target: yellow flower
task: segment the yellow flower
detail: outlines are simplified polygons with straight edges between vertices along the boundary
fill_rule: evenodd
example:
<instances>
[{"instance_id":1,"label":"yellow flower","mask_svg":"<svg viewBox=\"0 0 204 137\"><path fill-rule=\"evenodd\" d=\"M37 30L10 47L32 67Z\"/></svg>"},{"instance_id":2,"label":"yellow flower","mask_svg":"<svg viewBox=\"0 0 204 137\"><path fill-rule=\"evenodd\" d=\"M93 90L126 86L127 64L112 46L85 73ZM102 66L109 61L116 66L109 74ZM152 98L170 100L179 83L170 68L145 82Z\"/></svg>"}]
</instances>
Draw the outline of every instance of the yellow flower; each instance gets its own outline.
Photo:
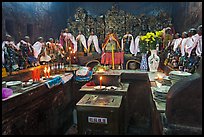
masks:
<instances>
[{"instance_id":1,"label":"yellow flower","mask_svg":"<svg viewBox=\"0 0 204 137\"><path fill-rule=\"evenodd\" d=\"M156 37L161 37L163 34L163 30L159 31L156 31Z\"/></svg>"},{"instance_id":2,"label":"yellow flower","mask_svg":"<svg viewBox=\"0 0 204 137\"><path fill-rule=\"evenodd\" d=\"M159 37L160 33L159 35L159 31L156 31L156 37Z\"/></svg>"},{"instance_id":3,"label":"yellow flower","mask_svg":"<svg viewBox=\"0 0 204 137\"><path fill-rule=\"evenodd\" d=\"M146 35L149 37L151 37L151 33L149 31Z\"/></svg>"},{"instance_id":4,"label":"yellow flower","mask_svg":"<svg viewBox=\"0 0 204 137\"><path fill-rule=\"evenodd\" d=\"M150 41L148 38L144 40L147 42Z\"/></svg>"},{"instance_id":5,"label":"yellow flower","mask_svg":"<svg viewBox=\"0 0 204 137\"><path fill-rule=\"evenodd\" d=\"M156 38L152 37L152 40L155 41L155 39Z\"/></svg>"},{"instance_id":6,"label":"yellow flower","mask_svg":"<svg viewBox=\"0 0 204 137\"><path fill-rule=\"evenodd\" d=\"M140 38L142 41L146 39L146 36L141 36Z\"/></svg>"}]
</instances>

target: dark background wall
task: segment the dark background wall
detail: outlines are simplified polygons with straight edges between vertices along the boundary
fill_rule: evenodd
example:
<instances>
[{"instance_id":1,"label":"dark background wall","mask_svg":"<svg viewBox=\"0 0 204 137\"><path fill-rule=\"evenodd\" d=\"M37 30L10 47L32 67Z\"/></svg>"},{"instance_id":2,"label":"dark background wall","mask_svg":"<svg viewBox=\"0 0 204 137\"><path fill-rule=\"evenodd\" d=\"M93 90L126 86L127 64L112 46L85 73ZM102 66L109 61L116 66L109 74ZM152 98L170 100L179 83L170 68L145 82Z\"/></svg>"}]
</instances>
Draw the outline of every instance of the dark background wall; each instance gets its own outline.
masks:
<instances>
[{"instance_id":1,"label":"dark background wall","mask_svg":"<svg viewBox=\"0 0 204 137\"><path fill-rule=\"evenodd\" d=\"M36 40L39 36L43 36L46 40L50 37L58 38L60 33L61 29L66 27L67 22L67 18L70 16L69 7L70 3L56 2L3 2L2 5L2 33L3 39L6 33L7 33L13 36L16 42L26 35L28 35L31 37L31 41L32 43L36 41Z\"/></svg>"},{"instance_id":2,"label":"dark background wall","mask_svg":"<svg viewBox=\"0 0 204 137\"><path fill-rule=\"evenodd\" d=\"M2 39L4 39L5 34L8 33L13 36L15 41L17 42L26 35L30 35L32 44L38 38L36 37L43 36L46 40L50 37L58 38L61 30L65 28L67 24L67 19L70 18L74 19L74 15L76 8L81 7L87 10L88 14L93 16L97 16L106 13L112 6L116 2L2 2ZM157 14L157 10L163 10L169 14L172 18L173 23L177 32L187 31L191 27L196 27L202 23L202 2L117 2L119 9L129 12L133 14Z\"/></svg>"},{"instance_id":3,"label":"dark background wall","mask_svg":"<svg viewBox=\"0 0 204 137\"><path fill-rule=\"evenodd\" d=\"M111 8L113 4L117 4L119 8L120 9L133 14L141 14L143 13L148 14L152 14L154 10L155 11L159 9L162 9L166 11L171 14L172 10L172 2L73 2L72 4L72 8L75 9L78 7L82 7L87 10L90 15L97 15L104 14L107 10ZM72 11L74 11L73 9Z\"/></svg>"}]
</instances>

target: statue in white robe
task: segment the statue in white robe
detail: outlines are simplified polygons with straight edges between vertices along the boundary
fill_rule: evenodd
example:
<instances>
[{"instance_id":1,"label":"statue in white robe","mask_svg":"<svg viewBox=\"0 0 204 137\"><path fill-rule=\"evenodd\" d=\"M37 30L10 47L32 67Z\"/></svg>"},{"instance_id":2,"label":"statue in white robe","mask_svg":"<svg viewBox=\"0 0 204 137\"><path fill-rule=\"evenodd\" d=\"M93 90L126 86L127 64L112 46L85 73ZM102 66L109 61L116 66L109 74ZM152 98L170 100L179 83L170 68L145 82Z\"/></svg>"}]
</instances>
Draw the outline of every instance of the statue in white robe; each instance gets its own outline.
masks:
<instances>
[{"instance_id":1,"label":"statue in white robe","mask_svg":"<svg viewBox=\"0 0 204 137\"><path fill-rule=\"evenodd\" d=\"M43 38L41 37L39 37L37 42L34 43L32 47L33 47L34 53L34 57L38 59L39 57L40 52L41 53L43 45L44 45Z\"/></svg>"},{"instance_id":2,"label":"statue in white robe","mask_svg":"<svg viewBox=\"0 0 204 137\"><path fill-rule=\"evenodd\" d=\"M187 37L188 37L187 32L183 32L182 35L182 40L180 45L181 55L181 56L185 56L185 43L186 45Z\"/></svg>"},{"instance_id":3,"label":"statue in white robe","mask_svg":"<svg viewBox=\"0 0 204 137\"><path fill-rule=\"evenodd\" d=\"M193 49L195 44L194 45L195 42L198 38L196 34L196 30L193 28L191 29L190 29L188 34L189 36L187 39L185 46L185 50L188 54L188 57L192 56L191 55L191 53Z\"/></svg>"},{"instance_id":4,"label":"statue in white robe","mask_svg":"<svg viewBox=\"0 0 204 137\"><path fill-rule=\"evenodd\" d=\"M77 46L77 50L78 52L82 52L87 53L88 49L87 47L86 40L85 36L80 32L79 32L78 36L76 38Z\"/></svg>"},{"instance_id":5,"label":"statue in white robe","mask_svg":"<svg viewBox=\"0 0 204 137\"><path fill-rule=\"evenodd\" d=\"M135 48L134 43L134 39L132 35L132 33L131 35L128 31L123 37L121 41L121 45L122 51L124 51L125 54L131 54L129 53L134 54Z\"/></svg>"},{"instance_id":6,"label":"statue in white robe","mask_svg":"<svg viewBox=\"0 0 204 137\"><path fill-rule=\"evenodd\" d=\"M92 31L88 39L87 45L88 51L89 54L90 52L93 53L97 52L99 55L101 53L101 49L99 47L98 37L95 35L93 31Z\"/></svg>"},{"instance_id":7,"label":"statue in white robe","mask_svg":"<svg viewBox=\"0 0 204 137\"><path fill-rule=\"evenodd\" d=\"M202 54L202 25L200 25L197 29L197 33L198 37L197 42L196 44L198 44L194 46L198 46L196 48L196 52L197 56L201 56Z\"/></svg>"},{"instance_id":8,"label":"statue in white robe","mask_svg":"<svg viewBox=\"0 0 204 137\"><path fill-rule=\"evenodd\" d=\"M172 43L173 45L173 51L175 52L181 43L182 39L179 35L180 34L176 33L175 38Z\"/></svg>"},{"instance_id":9,"label":"statue in white robe","mask_svg":"<svg viewBox=\"0 0 204 137\"><path fill-rule=\"evenodd\" d=\"M140 38L142 36L138 35L135 39L134 51L133 49L134 56L136 56L138 52L140 52L139 44Z\"/></svg>"}]
</instances>

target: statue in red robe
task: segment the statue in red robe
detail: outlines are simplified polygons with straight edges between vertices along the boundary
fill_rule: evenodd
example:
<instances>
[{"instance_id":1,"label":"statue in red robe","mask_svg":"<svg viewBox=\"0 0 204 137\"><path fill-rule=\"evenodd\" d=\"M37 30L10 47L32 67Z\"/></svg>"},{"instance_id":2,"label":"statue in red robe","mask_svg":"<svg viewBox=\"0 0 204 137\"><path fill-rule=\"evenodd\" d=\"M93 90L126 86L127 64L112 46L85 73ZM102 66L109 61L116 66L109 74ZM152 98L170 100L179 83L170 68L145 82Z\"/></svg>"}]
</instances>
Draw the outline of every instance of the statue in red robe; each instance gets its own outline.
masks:
<instances>
[{"instance_id":1,"label":"statue in red robe","mask_svg":"<svg viewBox=\"0 0 204 137\"><path fill-rule=\"evenodd\" d=\"M108 65L112 65L112 69L115 69L115 65L120 66L120 65L122 66L124 59L124 53L121 49L118 38L117 37L113 32L112 29L109 34L106 37L104 42L102 46L102 51L101 64Z\"/></svg>"},{"instance_id":2,"label":"statue in red robe","mask_svg":"<svg viewBox=\"0 0 204 137\"><path fill-rule=\"evenodd\" d=\"M77 52L77 43L74 36L69 32L67 28L63 31L65 32L61 32L60 39L61 43L63 44L63 48L66 54L65 55L65 59L66 57L68 62L69 61L71 60L72 63L76 63L76 58L75 60L76 56L75 58L75 52Z\"/></svg>"}]
</instances>

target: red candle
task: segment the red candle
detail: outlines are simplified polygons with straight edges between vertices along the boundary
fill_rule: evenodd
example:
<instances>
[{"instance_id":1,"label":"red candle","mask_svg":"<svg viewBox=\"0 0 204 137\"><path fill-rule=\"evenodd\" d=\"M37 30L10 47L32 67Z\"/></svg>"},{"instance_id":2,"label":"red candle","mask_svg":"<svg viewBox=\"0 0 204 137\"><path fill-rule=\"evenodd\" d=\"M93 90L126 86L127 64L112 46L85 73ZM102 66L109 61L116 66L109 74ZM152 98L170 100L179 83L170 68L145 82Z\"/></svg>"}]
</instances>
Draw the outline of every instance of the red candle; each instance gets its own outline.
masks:
<instances>
[{"instance_id":1,"label":"red candle","mask_svg":"<svg viewBox=\"0 0 204 137\"><path fill-rule=\"evenodd\" d=\"M35 68L34 73L34 81L37 81L37 72Z\"/></svg>"},{"instance_id":2,"label":"red candle","mask_svg":"<svg viewBox=\"0 0 204 137\"><path fill-rule=\"evenodd\" d=\"M36 67L35 72L35 80L38 81L38 69Z\"/></svg>"},{"instance_id":3,"label":"red candle","mask_svg":"<svg viewBox=\"0 0 204 137\"><path fill-rule=\"evenodd\" d=\"M41 70L37 69L37 72L38 76L37 74L38 78L38 81L40 81L40 71Z\"/></svg>"},{"instance_id":4,"label":"red candle","mask_svg":"<svg viewBox=\"0 0 204 137\"><path fill-rule=\"evenodd\" d=\"M34 78L36 82L37 80L37 70L35 68L34 73Z\"/></svg>"},{"instance_id":5,"label":"red candle","mask_svg":"<svg viewBox=\"0 0 204 137\"><path fill-rule=\"evenodd\" d=\"M102 76L100 76L100 89L102 86Z\"/></svg>"},{"instance_id":6,"label":"red candle","mask_svg":"<svg viewBox=\"0 0 204 137\"><path fill-rule=\"evenodd\" d=\"M32 77L34 83L35 80L35 68L32 72Z\"/></svg>"},{"instance_id":7,"label":"red candle","mask_svg":"<svg viewBox=\"0 0 204 137\"><path fill-rule=\"evenodd\" d=\"M38 70L37 68L35 74L36 72L36 78L35 78L37 82L38 80Z\"/></svg>"}]
</instances>

